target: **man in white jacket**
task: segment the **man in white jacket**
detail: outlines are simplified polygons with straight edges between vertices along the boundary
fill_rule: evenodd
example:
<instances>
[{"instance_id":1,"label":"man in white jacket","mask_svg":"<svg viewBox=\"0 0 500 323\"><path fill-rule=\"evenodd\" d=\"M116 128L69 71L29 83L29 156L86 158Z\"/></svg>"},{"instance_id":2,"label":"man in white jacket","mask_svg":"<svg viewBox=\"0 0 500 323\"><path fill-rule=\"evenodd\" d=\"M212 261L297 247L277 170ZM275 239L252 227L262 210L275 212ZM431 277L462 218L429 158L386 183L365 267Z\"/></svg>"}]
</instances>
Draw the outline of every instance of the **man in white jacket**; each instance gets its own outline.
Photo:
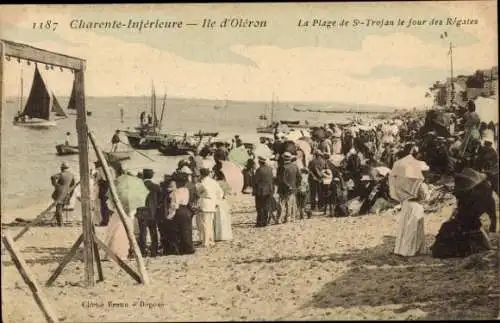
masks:
<instances>
[{"instance_id":1,"label":"man in white jacket","mask_svg":"<svg viewBox=\"0 0 500 323\"><path fill-rule=\"evenodd\" d=\"M213 223L215 214L217 210L218 201L222 199L224 193L218 182L210 177L210 170L206 168L202 168L200 171L201 180L197 187L200 199L199 202L201 211L197 216L197 224L203 247L208 247L215 244Z\"/></svg>"}]
</instances>

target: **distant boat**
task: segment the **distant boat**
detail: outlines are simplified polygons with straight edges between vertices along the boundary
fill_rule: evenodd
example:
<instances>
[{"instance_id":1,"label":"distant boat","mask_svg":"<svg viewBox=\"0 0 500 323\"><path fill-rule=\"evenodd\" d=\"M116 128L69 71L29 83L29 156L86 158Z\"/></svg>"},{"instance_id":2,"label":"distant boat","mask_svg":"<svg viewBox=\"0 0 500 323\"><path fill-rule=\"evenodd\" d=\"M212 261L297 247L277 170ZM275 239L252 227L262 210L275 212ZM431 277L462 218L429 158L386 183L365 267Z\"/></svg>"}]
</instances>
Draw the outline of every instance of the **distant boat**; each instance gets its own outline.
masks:
<instances>
[{"instance_id":1,"label":"distant boat","mask_svg":"<svg viewBox=\"0 0 500 323\"><path fill-rule=\"evenodd\" d=\"M55 116L59 116L65 119L67 116L62 109L54 95L50 95L38 69L36 66L35 70L34 77L30 93L24 110L14 118L13 124L17 126L28 127L34 129L47 129L56 126L56 123L52 116L52 111L54 111ZM22 78L21 76L21 98L22 96Z\"/></svg>"}]
</instances>

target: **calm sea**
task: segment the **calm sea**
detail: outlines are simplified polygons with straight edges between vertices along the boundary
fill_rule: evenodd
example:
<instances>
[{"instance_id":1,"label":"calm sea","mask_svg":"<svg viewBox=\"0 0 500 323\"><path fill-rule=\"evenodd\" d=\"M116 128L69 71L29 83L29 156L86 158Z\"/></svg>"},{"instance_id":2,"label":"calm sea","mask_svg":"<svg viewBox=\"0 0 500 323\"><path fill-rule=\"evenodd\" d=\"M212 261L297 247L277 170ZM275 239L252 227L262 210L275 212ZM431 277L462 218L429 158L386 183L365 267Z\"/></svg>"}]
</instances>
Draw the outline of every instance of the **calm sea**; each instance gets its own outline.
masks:
<instances>
[{"instance_id":1,"label":"calm sea","mask_svg":"<svg viewBox=\"0 0 500 323\"><path fill-rule=\"evenodd\" d=\"M78 174L78 156L67 156L61 157L56 155L55 145L64 142L66 132L71 132L73 141L76 146L76 116L71 115L66 119L58 120L56 127L46 130L37 130L14 126L11 121L18 109L19 101L8 101L3 113L2 138L3 153L1 162L4 166L2 175L3 197L5 210L21 207L49 199L52 192L50 176L57 172L62 161L69 163L74 173ZM259 135L255 130L257 126L262 126L265 121L259 120L260 115L270 111L265 106L269 103L239 102L228 102L220 101L185 99L167 99L164 117L164 131L171 132L219 131L219 137L230 138L237 134L246 142L257 142ZM132 128L138 124L140 111L149 111L150 99L138 97L87 97L86 102L87 110L92 112L92 116L87 118L89 127L94 134L101 148L106 151L111 148L110 139L116 129ZM154 150L142 151L156 161L150 161L135 152L125 166L134 171L144 168L153 168L155 172L155 179L160 179L166 173L171 172L182 157L167 157ZM282 103L275 110L275 119L296 120L308 120L313 124L319 124L346 120L350 114L330 114L293 111L290 103ZM67 106L68 98L58 98L63 107ZM120 113L122 107L124 111L124 122L121 124ZM159 97L156 104L161 112L162 101ZM96 161L95 154L91 152L91 161ZM130 150L127 146L122 145L121 150ZM318 104L311 104L310 107L319 108ZM126 137L122 136L122 140L127 142ZM219 110L213 107L220 106Z\"/></svg>"}]
</instances>

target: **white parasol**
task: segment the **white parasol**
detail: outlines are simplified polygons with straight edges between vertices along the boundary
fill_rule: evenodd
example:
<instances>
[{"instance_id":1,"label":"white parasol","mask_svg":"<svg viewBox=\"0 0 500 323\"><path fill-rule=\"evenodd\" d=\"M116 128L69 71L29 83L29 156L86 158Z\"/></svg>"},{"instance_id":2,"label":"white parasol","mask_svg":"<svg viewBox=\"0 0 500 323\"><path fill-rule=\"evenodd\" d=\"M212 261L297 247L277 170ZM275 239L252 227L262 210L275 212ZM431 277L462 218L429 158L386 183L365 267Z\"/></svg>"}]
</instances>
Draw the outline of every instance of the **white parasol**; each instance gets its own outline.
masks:
<instances>
[{"instance_id":1,"label":"white parasol","mask_svg":"<svg viewBox=\"0 0 500 323\"><path fill-rule=\"evenodd\" d=\"M429 169L428 165L424 162L415 159L412 155L409 155L395 162L393 167L389 176L389 192L391 197L401 202L410 199L417 197L419 187L423 183L424 179L422 172Z\"/></svg>"}]
</instances>

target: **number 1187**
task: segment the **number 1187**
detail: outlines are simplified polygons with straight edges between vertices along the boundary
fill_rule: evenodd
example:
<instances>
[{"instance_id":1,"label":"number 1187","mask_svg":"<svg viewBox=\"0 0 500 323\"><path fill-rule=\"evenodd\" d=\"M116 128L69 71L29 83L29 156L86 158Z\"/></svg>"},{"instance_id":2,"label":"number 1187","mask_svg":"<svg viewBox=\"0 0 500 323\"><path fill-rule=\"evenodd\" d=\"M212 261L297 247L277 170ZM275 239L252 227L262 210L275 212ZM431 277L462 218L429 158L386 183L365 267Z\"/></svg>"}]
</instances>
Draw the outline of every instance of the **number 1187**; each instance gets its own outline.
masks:
<instances>
[{"instance_id":1,"label":"number 1187","mask_svg":"<svg viewBox=\"0 0 500 323\"><path fill-rule=\"evenodd\" d=\"M33 22L33 29L50 30L55 31L58 25L58 22L55 22L51 20L46 20L48 21L37 22Z\"/></svg>"}]
</instances>

